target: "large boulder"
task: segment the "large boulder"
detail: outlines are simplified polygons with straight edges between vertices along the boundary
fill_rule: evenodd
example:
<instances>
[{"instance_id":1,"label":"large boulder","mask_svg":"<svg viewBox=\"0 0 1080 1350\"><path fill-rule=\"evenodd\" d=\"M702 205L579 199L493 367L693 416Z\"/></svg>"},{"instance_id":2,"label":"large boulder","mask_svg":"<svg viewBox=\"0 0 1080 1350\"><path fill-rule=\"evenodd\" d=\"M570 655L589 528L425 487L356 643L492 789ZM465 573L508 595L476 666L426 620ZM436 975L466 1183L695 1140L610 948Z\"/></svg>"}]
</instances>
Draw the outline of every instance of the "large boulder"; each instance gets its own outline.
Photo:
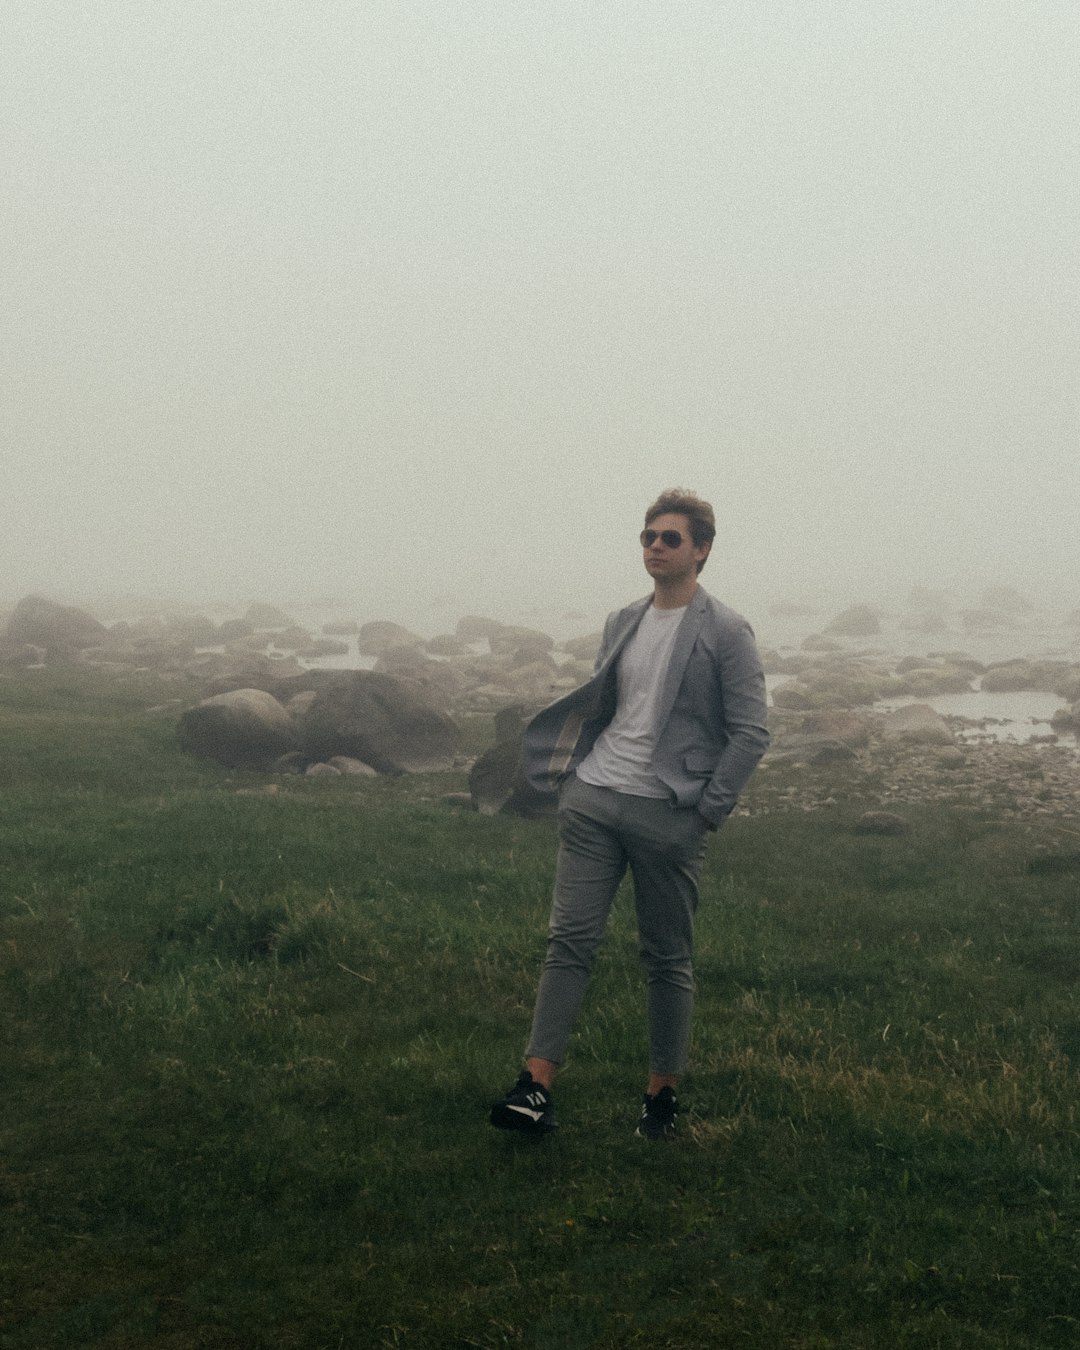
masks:
<instances>
[{"instance_id":1,"label":"large boulder","mask_svg":"<svg viewBox=\"0 0 1080 1350\"><path fill-rule=\"evenodd\" d=\"M936 744L951 745L955 743L955 738L944 718L927 704L917 703L898 708L882 716L880 724L885 740L898 740L916 744Z\"/></svg>"},{"instance_id":2,"label":"large boulder","mask_svg":"<svg viewBox=\"0 0 1080 1350\"><path fill-rule=\"evenodd\" d=\"M65 606L36 595L26 597L17 604L9 619L4 637L5 647L21 647L28 644L44 648L50 660L69 658L83 648L102 644L108 633L107 627L81 608Z\"/></svg>"},{"instance_id":3,"label":"large boulder","mask_svg":"<svg viewBox=\"0 0 1080 1350\"><path fill-rule=\"evenodd\" d=\"M398 624L390 621L372 621L362 625L357 635L357 647L359 654L367 656L381 656L392 648L402 646L419 646L423 644L423 638Z\"/></svg>"},{"instance_id":4,"label":"large boulder","mask_svg":"<svg viewBox=\"0 0 1080 1350\"><path fill-rule=\"evenodd\" d=\"M466 642L471 643L486 640L490 641L504 626L501 622L487 617L472 615L466 615L459 620L455 628L455 634Z\"/></svg>"},{"instance_id":5,"label":"large boulder","mask_svg":"<svg viewBox=\"0 0 1080 1350\"><path fill-rule=\"evenodd\" d=\"M422 647L410 646L392 646L376 660L373 668L376 673L386 674L408 683L420 698L445 712L449 711L454 701L468 686L468 677L459 667L446 660L442 661L433 660L425 656Z\"/></svg>"},{"instance_id":6,"label":"large boulder","mask_svg":"<svg viewBox=\"0 0 1080 1350\"><path fill-rule=\"evenodd\" d=\"M904 668L897 673L904 694L920 698L924 698L946 693L970 692L972 688L972 675L969 669L945 663L901 664Z\"/></svg>"},{"instance_id":7,"label":"large boulder","mask_svg":"<svg viewBox=\"0 0 1080 1350\"><path fill-rule=\"evenodd\" d=\"M1080 702L1080 664L1073 663L1055 682L1052 691L1071 703Z\"/></svg>"},{"instance_id":8,"label":"large boulder","mask_svg":"<svg viewBox=\"0 0 1080 1350\"><path fill-rule=\"evenodd\" d=\"M427 642L424 649L430 656L447 657L460 657L467 656L470 651L469 644L463 639L453 634L438 634Z\"/></svg>"},{"instance_id":9,"label":"large boulder","mask_svg":"<svg viewBox=\"0 0 1080 1350\"><path fill-rule=\"evenodd\" d=\"M1006 662L996 663L987 668L981 679L981 689L986 692L1025 691L1029 690L1053 692L1070 672L1070 663L1062 660L1036 660L1021 658Z\"/></svg>"},{"instance_id":10,"label":"large boulder","mask_svg":"<svg viewBox=\"0 0 1080 1350\"><path fill-rule=\"evenodd\" d=\"M885 666L858 660L832 662L801 671L795 681L777 687L771 695L777 707L807 711L829 708L846 708L869 705L882 698L896 695L901 690L896 679Z\"/></svg>"},{"instance_id":11,"label":"large boulder","mask_svg":"<svg viewBox=\"0 0 1080 1350\"><path fill-rule=\"evenodd\" d=\"M259 689L244 688L211 696L183 713L178 723L178 735L182 751L199 757L211 759L231 768L268 769L280 756L296 747L294 724L285 709L271 694Z\"/></svg>"},{"instance_id":12,"label":"large boulder","mask_svg":"<svg viewBox=\"0 0 1080 1350\"><path fill-rule=\"evenodd\" d=\"M452 767L460 741L460 731L452 719L419 694L412 682L378 671L339 672L318 686L314 700L298 720L304 753L312 760L328 760L340 754L356 758L385 774L443 771Z\"/></svg>"}]
</instances>

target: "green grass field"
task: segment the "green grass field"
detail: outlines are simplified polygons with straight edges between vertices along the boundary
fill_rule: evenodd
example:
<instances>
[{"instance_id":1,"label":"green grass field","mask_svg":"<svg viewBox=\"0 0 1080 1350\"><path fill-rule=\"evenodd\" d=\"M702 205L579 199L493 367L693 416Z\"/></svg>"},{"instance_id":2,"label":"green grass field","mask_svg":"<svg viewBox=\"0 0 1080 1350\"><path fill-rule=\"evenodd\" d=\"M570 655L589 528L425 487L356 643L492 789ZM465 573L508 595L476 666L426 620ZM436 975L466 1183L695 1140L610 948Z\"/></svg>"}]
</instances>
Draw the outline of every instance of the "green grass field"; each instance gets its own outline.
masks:
<instances>
[{"instance_id":1,"label":"green grass field","mask_svg":"<svg viewBox=\"0 0 1080 1350\"><path fill-rule=\"evenodd\" d=\"M643 993L628 905L620 904L557 1095L562 1130L540 1143L491 1131L486 1108L517 1074L542 950L554 853L554 824L467 815L441 800L464 779L283 780L276 795L248 794L266 781L183 759L155 688L35 672L0 682L0 1349L254 1347L818 1348L1019 1350L1080 1344L1080 876L1055 839L958 810L907 810L914 832L898 839L856 835L857 799L823 812L736 817L710 846L700 916L695 1048L679 1142L653 1147L631 1137L644 1079Z\"/></svg>"}]
</instances>

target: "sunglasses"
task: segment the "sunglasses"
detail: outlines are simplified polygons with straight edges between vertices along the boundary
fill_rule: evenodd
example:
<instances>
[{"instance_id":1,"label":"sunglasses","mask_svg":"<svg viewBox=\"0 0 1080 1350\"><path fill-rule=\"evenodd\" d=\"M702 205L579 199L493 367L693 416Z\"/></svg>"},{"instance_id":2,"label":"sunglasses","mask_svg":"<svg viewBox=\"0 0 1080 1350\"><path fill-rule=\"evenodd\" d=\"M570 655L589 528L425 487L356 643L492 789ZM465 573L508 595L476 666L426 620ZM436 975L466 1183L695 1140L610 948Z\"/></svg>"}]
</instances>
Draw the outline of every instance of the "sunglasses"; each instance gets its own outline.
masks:
<instances>
[{"instance_id":1,"label":"sunglasses","mask_svg":"<svg viewBox=\"0 0 1080 1350\"><path fill-rule=\"evenodd\" d=\"M677 530L670 530L658 531L651 529L644 529L640 535L640 542L643 548L649 548L659 539L665 547L673 550L678 549L684 542L684 536Z\"/></svg>"}]
</instances>

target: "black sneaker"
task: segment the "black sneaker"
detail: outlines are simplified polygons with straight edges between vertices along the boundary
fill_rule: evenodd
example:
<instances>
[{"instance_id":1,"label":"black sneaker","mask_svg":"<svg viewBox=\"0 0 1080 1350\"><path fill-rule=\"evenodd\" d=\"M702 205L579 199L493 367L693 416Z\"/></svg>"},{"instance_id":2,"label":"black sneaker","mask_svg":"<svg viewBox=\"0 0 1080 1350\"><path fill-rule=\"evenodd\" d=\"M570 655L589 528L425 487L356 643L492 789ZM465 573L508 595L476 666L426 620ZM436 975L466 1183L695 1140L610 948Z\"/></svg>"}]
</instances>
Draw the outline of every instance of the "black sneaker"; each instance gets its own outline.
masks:
<instances>
[{"instance_id":1,"label":"black sneaker","mask_svg":"<svg viewBox=\"0 0 1080 1350\"><path fill-rule=\"evenodd\" d=\"M676 1135L677 1107L677 1097L671 1087L664 1087L654 1095L644 1094L641 1113L635 1133L637 1137L653 1140L674 1139Z\"/></svg>"},{"instance_id":2,"label":"black sneaker","mask_svg":"<svg viewBox=\"0 0 1080 1350\"><path fill-rule=\"evenodd\" d=\"M549 1091L533 1078L529 1070L523 1070L515 1084L504 1097L492 1105L490 1113L490 1123L497 1128L539 1134L550 1132L557 1128L553 1104Z\"/></svg>"}]
</instances>

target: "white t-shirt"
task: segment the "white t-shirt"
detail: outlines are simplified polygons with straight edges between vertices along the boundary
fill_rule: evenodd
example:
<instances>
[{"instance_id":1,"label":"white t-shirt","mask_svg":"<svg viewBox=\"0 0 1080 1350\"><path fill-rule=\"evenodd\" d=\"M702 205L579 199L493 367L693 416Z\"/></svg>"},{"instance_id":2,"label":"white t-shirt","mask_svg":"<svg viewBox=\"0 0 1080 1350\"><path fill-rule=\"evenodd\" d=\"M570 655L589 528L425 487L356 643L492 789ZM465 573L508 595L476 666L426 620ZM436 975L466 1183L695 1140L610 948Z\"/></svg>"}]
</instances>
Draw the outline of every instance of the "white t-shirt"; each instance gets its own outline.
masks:
<instances>
[{"instance_id":1,"label":"white t-shirt","mask_svg":"<svg viewBox=\"0 0 1080 1350\"><path fill-rule=\"evenodd\" d=\"M678 629L687 607L658 610L651 604L619 658L616 671L617 705L613 720L600 734L590 752L577 767L577 776L591 785L605 787L636 796L662 798L670 796L670 789L650 770L657 730L657 707Z\"/></svg>"}]
</instances>

